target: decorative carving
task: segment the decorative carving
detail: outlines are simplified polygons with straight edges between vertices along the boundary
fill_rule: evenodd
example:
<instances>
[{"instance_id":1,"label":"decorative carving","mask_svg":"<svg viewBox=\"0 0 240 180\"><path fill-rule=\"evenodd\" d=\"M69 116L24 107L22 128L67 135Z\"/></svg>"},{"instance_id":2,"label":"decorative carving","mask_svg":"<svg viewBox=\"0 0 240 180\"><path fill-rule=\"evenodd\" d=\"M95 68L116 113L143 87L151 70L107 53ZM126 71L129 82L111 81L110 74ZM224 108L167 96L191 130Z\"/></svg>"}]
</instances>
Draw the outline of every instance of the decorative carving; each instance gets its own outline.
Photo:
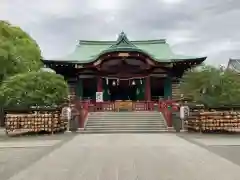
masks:
<instances>
[{"instance_id":1,"label":"decorative carving","mask_svg":"<svg viewBox=\"0 0 240 180\"><path fill-rule=\"evenodd\" d=\"M149 76L154 77L167 77L167 74L152 74Z\"/></svg>"},{"instance_id":2,"label":"decorative carving","mask_svg":"<svg viewBox=\"0 0 240 180\"><path fill-rule=\"evenodd\" d=\"M119 53L118 56L121 57L126 57L130 56L129 53Z\"/></svg>"},{"instance_id":3,"label":"decorative carving","mask_svg":"<svg viewBox=\"0 0 240 180\"><path fill-rule=\"evenodd\" d=\"M108 72L124 73L134 73L138 72L142 70L139 66L126 64L127 63L124 63L115 65L109 67Z\"/></svg>"},{"instance_id":4,"label":"decorative carving","mask_svg":"<svg viewBox=\"0 0 240 180\"><path fill-rule=\"evenodd\" d=\"M158 73L166 72L164 69L160 68L155 68L153 71L153 72Z\"/></svg>"},{"instance_id":5,"label":"decorative carving","mask_svg":"<svg viewBox=\"0 0 240 180\"><path fill-rule=\"evenodd\" d=\"M161 66L168 67L173 67L173 63L168 63L170 64L165 64Z\"/></svg>"},{"instance_id":6,"label":"decorative carving","mask_svg":"<svg viewBox=\"0 0 240 180\"><path fill-rule=\"evenodd\" d=\"M151 60L148 58L146 58L146 62L150 65L154 66L155 65L152 60Z\"/></svg>"},{"instance_id":7,"label":"decorative carving","mask_svg":"<svg viewBox=\"0 0 240 180\"><path fill-rule=\"evenodd\" d=\"M94 66L99 66L97 65L101 64L102 60L101 59L97 60L95 63L94 61Z\"/></svg>"},{"instance_id":8,"label":"decorative carving","mask_svg":"<svg viewBox=\"0 0 240 180\"><path fill-rule=\"evenodd\" d=\"M83 68L83 66L78 64L75 64L75 68L78 69L79 69Z\"/></svg>"}]
</instances>

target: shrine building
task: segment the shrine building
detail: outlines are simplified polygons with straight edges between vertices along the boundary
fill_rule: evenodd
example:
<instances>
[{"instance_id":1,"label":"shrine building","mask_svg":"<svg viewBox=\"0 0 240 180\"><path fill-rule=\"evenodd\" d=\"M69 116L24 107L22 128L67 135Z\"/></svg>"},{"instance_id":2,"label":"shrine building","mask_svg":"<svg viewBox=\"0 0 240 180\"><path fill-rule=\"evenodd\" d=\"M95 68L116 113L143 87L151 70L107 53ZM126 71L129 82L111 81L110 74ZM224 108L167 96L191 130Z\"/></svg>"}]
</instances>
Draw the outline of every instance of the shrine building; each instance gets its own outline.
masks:
<instances>
[{"instance_id":1,"label":"shrine building","mask_svg":"<svg viewBox=\"0 0 240 180\"><path fill-rule=\"evenodd\" d=\"M136 101L155 101L159 99L176 99L180 96L178 86L180 80L184 72L189 69L202 63L207 57L199 57L180 55L174 53L165 39L153 40L145 40L133 41L129 40L124 32L121 32L116 41L98 41L80 40L74 52L64 57L55 59L47 59L43 60L45 67L53 69L56 73L64 76L68 83L72 94L83 100L88 99L94 101L96 98L96 92L103 92L103 101L109 101L125 100Z\"/></svg>"}]
</instances>

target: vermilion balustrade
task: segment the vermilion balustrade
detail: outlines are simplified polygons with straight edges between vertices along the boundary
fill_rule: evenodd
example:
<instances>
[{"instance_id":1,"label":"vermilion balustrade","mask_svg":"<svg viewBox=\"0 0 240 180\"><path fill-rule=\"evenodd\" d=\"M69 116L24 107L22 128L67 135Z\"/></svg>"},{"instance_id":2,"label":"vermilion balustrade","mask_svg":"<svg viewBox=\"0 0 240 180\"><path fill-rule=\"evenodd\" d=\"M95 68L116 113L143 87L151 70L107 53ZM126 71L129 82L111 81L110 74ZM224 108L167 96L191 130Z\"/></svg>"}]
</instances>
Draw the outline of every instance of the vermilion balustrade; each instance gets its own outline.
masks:
<instances>
[{"instance_id":1,"label":"vermilion balustrade","mask_svg":"<svg viewBox=\"0 0 240 180\"><path fill-rule=\"evenodd\" d=\"M115 106L114 102L106 101L104 102L96 102L95 105L94 111L114 111L115 110Z\"/></svg>"},{"instance_id":2,"label":"vermilion balustrade","mask_svg":"<svg viewBox=\"0 0 240 180\"><path fill-rule=\"evenodd\" d=\"M74 104L75 108L77 109L79 113L78 112L79 120L79 126L80 128L84 128L85 122L86 119L88 114L90 101L89 100L83 101L81 101L76 99L74 100L70 103Z\"/></svg>"},{"instance_id":3,"label":"vermilion balustrade","mask_svg":"<svg viewBox=\"0 0 240 180\"><path fill-rule=\"evenodd\" d=\"M154 102L152 101L136 101L138 102L133 102L133 110L136 111L153 111L154 109Z\"/></svg>"},{"instance_id":4,"label":"vermilion balustrade","mask_svg":"<svg viewBox=\"0 0 240 180\"><path fill-rule=\"evenodd\" d=\"M175 111L179 109L175 106L174 107L175 101L171 100L162 100L158 102L158 109L154 108L156 102L150 101L141 101L133 102L132 105L132 110L135 111L153 111L157 110L161 112L165 118L168 126L171 127L172 125L172 111ZM84 125L88 112L95 111L114 111L116 110L115 103L110 101L100 102L99 103L95 102L94 103L88 100L82 101L77 100L75 103L78 109L82 109L81 118L81 126L85 126Z\"/></svg>"},{"instance_id":5,"label":"vermilion balustrade","mask_svg":"<svg viewBox=\"0 0 240 180\"><path fill-rule=\"evenodd\" d=\"M159 111L162 112L162 113L166 120L168 127L172 127L172 113L173 111L177 111L178 109L175 104L176 104L174 100L162 100L164 101L159 101Z\"/></svg>"}]
</instances>

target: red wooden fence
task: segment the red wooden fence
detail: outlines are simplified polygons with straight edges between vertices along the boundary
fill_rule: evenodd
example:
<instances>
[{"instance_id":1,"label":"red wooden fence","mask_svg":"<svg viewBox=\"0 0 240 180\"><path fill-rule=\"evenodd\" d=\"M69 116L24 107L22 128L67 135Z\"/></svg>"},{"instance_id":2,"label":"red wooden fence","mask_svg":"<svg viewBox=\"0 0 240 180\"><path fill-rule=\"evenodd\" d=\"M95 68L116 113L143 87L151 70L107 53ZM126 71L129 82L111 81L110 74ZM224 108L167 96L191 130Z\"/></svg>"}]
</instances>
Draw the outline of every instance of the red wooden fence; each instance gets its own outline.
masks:
<instances>
[{"instance_id":1,"label":"red wooden fence","mask_svg":"<svg viewBox=\"0 0 240 180\"><path fill-rule=\"evenodd\" d=\"M172 111L174 111L179 110L176 108L175 101L171 100L162 100L157 103L152 101L141 101L133 102L132 106L132 110L135 111L156 111L162 112L162 113L166 120L168 127L172 127ZM107 101L98 103L96 102L94 103L87 100L85 101L79 101L79 100L75 102L75 103L78 109L81 109L82 114L80 119L80 126L83 127L84 127L85 122L88 112L95 111L93 112L100 111L115 111L116 109L115 102Z\"/></svg>"},{"instance_id":2,"label":"red wooden fence","mask_svg":"<svg viewBox=\"0 0 240 180\"><path fill-rule=\"evenodd\" d=\"M154 102L152 101L136 101L138 102L133 102L133 109L132 107L133 111L153 111L154 109Z\"/></svg>"}]
</instances>

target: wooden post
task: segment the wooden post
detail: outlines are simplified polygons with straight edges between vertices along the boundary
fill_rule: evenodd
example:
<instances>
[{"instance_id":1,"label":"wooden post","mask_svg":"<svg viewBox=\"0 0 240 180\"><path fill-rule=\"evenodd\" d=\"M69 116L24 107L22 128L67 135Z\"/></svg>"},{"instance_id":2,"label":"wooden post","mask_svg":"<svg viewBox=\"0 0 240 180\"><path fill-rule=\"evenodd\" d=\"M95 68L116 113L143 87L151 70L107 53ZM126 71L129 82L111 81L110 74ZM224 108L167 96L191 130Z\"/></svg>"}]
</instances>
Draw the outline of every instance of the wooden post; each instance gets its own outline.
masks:
<instances>
[{"instance_id":1,"label":"wooden post","mask_svg":"<svg viewBox=\"0 0 240 180\"><path fill-rule=\"evenodd\" d=\"M172 83L171 76L170 78L169 76L165 78L164 81L164 98L165 100L169 100L172 99Z\"/></svg>"},{"instance_id":2,"label":"wooden post","mask_svg":"<svg viewBox=\"0 0 240 180\"><path fill-rule=\"evenodd\" d=\"M81 100L82 100L83 92L83 79L79 78L76 84L76 91L75 89L77 97Z\"/></svg>"},{"instance_id":3,"label":"wooden post","mask_svg":"<svg viewBox=\"0 0 240 180\"><path fill-rule=\"evenodd\" d=\"M149 76L145 78L145 100L147 101L151 101L151 89L150 76Z\"/></svg>"},{"instance_id":4,"label":"wooden post","mask_svg":"<svg viewBox=\"0 0 240 180\"><path fill-rule=\"evenodd\" d=\"M103 90L103 84L102 77L98 77L97 82L97 90L98 92L102 92Z\"/></svg>"}]
</instances>

